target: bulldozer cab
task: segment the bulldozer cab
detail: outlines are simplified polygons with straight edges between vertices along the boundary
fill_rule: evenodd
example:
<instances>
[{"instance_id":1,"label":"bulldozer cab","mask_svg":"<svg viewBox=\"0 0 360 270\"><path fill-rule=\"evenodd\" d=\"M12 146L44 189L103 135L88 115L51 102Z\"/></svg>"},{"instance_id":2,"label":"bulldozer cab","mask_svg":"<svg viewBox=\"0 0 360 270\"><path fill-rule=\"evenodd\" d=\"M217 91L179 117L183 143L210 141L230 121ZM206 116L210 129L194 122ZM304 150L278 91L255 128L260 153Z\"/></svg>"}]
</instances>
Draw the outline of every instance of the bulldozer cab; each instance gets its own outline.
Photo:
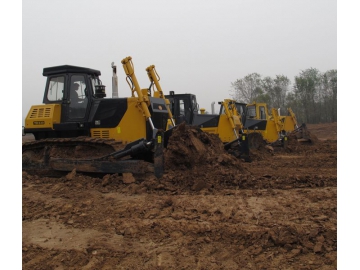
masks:
<instances>
[{"instance_id":1,"label":"bulldozer cab","mask_svg":"<svg viewBox=\"0 0 360 270\"><path fill-rule=\"evenodd\" d=\"M267 105L268 104L262 103L253 103L247 105L247 118L254 119L263 120L267 120L269 116Z\"/></svg>"},{"instance_id":2,"label":"bulldozer cab","mask_svg":"<svg viewBox=\"0 0 360 270\"><path fill-rule=\"evenodd\" d=\"M192 94L177 94L175 95L171 90L170 95L169 95L164 96L169 100L170 104L170 108L175 121L176 126L177 125L183 122L190 124L194 123L194 117L197 113L198 115L199 106L196 100L196 96Z\"/></svg>"},{"instance_id":3,"label":"bulldozer cab","mask_svg":"<svg viewBox=\"0 0 360 270\"><path fill-rule=\"evenodd\" d=\"M247 108L246 107L247 104L245 103L235 102L236 109L240 117L241 121L243 124L244 125L246 121Z\"/></svg>"},{"instance_id":4,"label":"bulldozer cab","mask_svg":"<svg viewBox=\"0 0 360 270\"><path fill-rule=\"evenodd\" d=\"M43 75L47 77L46 86L43 101L44 104L61 104L61 122L68 122L79 121L87 119L90 109L91 100L96 97L95 90L102 83L99 79L100 71L74 66L65 65L63 66L59 66L47 68L44 68Z\"/></svg>"},{"instance_id":5,"label":"bulldozer cab","mask_svg":"<svg viewBox=\"0 0 360 270\"><path fill-rule=\"evenodd\" d=\"M244 103L236 102L236 108L239 113L240 114L244 129L249 130L265 130L266 128L268 115L266 109L267 111L267 106L261 103L256 103L248 104Z\"/></svg>"}]
</instances>

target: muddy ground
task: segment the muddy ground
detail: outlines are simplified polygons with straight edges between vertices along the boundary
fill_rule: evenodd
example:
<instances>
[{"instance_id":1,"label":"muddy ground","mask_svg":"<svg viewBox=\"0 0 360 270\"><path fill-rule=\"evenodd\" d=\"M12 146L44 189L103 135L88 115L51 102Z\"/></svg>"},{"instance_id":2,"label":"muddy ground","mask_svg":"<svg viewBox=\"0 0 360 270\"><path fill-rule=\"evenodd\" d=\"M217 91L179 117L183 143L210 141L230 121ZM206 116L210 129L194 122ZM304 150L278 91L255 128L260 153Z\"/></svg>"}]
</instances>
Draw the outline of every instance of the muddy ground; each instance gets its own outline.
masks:
<instances>
[{"instance_id":1,"label":"muddy ground","mask_svg":"<svg viewBox=\"0 0 360 270\"><path fill-rule=\"evenodd\" d=\"M313 138L313 144L302 144L290 139L286 149L276 148L271 152L265 148L253 149L251 163L244 162L226 153L213 136L192 130L185 129L174 135L165 154L166 172L160 180L151 175L116 175L94 176L73 172L58 178L41 177L23 172L22 185L22 269L231 269L337 269L337 124L333 124L307 125Z\"/></svg>"}]
</instances>

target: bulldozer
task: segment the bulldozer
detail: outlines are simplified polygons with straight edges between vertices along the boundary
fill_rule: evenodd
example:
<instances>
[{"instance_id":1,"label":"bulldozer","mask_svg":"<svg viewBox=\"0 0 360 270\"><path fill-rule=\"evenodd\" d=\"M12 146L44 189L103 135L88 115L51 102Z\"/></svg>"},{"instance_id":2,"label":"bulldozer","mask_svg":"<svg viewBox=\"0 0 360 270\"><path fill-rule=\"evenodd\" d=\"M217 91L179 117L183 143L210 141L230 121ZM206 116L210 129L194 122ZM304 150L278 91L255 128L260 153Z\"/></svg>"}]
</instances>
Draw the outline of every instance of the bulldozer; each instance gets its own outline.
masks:
<instances>
[{"instance_id":1,"label":"bulldozer","mask_svg":"<svg viewBox=\"0 0 360 270\"><path fill-rule=\"evenodd\" d=\"M141 89L135 75L132 59L129 55L121 61L126 75L126 80L131 90L131 96L122 98L106 98L105 88L100 79L101 71L84 67L66 65L43 68L43 75L47 78L42 105L32 105L25 119L24 133L30 133L34 135L35 141L24 143L22 148L23 156L23 170L34 172L71 171L75 169L80 172L103 173L139 173L154 172L156 177L161 177L164 171L163 147L166 146L165 135L168 121L173 119L163 94L157 91L152 94L150 89ZM93 153L91 158L81 155L89 151Z\"/></svg>"},{"instance_id":2,"label":"bulldozer","mask_svg":"<svg viewBox=\"0 0 360 270\"><path fill-rule=\"evenodd\" d=\"M275 146L286 146L289 136L294 135L298 141L306 142L310 142L310 136L305 124L299 126L295 115L291 108L288 108L288 115L280 115L279 109L272 108L270 111L266 103L260 103L254 102L249 104L237 102L236 103L237 110L242 112L242 118L245 128L244 132L248 134L257 134L258 144L260 137L267 144ZM256 120L262 120L261 124L257 123Z\"/></svg>"}]
</instances>

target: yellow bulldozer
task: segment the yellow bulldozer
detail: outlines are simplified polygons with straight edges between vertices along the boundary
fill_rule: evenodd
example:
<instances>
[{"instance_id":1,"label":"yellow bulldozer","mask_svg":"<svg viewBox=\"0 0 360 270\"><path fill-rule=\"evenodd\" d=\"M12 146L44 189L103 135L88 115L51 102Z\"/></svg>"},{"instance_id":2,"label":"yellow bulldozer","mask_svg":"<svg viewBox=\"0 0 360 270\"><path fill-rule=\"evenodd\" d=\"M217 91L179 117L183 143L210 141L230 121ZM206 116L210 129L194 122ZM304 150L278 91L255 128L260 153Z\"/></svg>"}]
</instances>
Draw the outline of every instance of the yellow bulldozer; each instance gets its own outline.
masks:
<instances>
[{"instance_id":1,"label":"yellow bulldozer","mask_svg":"<svg viewBox=\"0 0 360 270\"><path fill-rule=\"evenodd\" d=\"M291 108L287 109L289 115L280 115L279 109L272 108L270 111L266 103L260 103L254 102L249 104L236 102L236 105L239 112L243 112L241 118L244 124L245 128L244 132L248 134L259 134L257 139L261 138L265 143L277 146L282 146L286 145L289 136L294 135L298 141L308 142L311 141L308 131L305 124L299 126L295 115ZM263 120L260 125L255 122L253 122L259 120ZM251 147L254 144L250 144Z\"/></svg>"},{"instance_id":2,"label":"yellow bulldozer","mask_svg":"<svg viewBox=\"0 0 360 270\"><path fill-rule=\"evenodd\" d=\"M42 73L47 79L42 105L32 105L25 119L24 133L32 133L36 140L23 144L23 170L32 171L71 171L75 169L80 172L125 173L154 172L157 177L161 177L163 173L163 161L162 149L166 144L164 135L168 121L172 117L163 93L150 93L150 89L141 89L135 75L132 59L129 55L121 61L126 75L126 79L131 89L131 96L123 98L106 98L105 88L100 79L101 71L83 67L67 65L44 68ZM81 156L84 148L92 151L94 155L90 158Z\"/></svg>"}]
</instances>

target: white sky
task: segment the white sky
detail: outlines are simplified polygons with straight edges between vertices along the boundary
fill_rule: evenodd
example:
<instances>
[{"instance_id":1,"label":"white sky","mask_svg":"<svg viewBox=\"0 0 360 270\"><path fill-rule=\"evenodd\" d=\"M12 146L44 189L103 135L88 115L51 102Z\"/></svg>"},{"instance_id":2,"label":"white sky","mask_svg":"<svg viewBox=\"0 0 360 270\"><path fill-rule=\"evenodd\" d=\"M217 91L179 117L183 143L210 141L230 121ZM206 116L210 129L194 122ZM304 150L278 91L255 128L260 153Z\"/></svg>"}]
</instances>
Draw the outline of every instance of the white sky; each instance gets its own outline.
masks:
<instances>
[{"instance_id":1,"label":"white sky","mask_svg":"<svg viewBox=\"0 0 360 270\"><path fill-rule=\"evenodd\" d=\"M159 0L147 1L141 0L125 1L51 0L33 0L23 2L22 31L23 43L22 74L23 82L23 119L32 105L42 103L45 81L42 72L44 67L68 64L82 66L100 70L102 81L106 88L107 97L111 98L111 61L118 65L119 97L128 97L131 92L126 82L121 60L130 55L133 59L135 73L142 88L149 87L149 82L145 69L150 65L154 65L161 79L160 83L166 95L171 89L177 93L196 93L199 106L211 111L211 102L217 102L230 97L231 83L251 73L256 72L263 76L286 75L292 81L302 70L313 67L323 72L337 68L337 8L335 0L278 0L274 1L264 0L238 1L222 0L189 0L179 1Z\"/></svg>"},{"instance_id":2,"label":"white sky","mask_svg":"<svg viewBox=\"0 0 360 270\"><path fill-rule=\"evenodd\" d=\"M124 97L130 94L120 62L125 56L132 56L137 77L142 88L148 87L149 83L145 71L146 66L154 64L161 78L160 82L165 93L171 90L181 93L195 93L202 108L211 109L211 102L230 97L231 83L253 72L266 76L285 75L292 81L302 70L312 67L323 72L341 67L338 71L339 82L338 141L338 170L339 174L338 189L338 265L350 268L357 264L358 220L358 173L354 169L358 165L354 157L357 153L354 142L350 146L347 137L349 131L356 135L355 116L356 103L346 107L346 114L342 116L343 103L353 100L358 102L358 69L360 44L358 39L359 9L356 1L343 0L338 3L334 0L206 0L185 0L181 1L161 0L103 1L77 0L31 0L25 1L8 1L1 10L2 41L1 45L2 61L1 70L4 78L2 115L6 125L2 127L3 155L3 172L5 176L12 171L10 154L15 144L19 146L20 129L14 117L24 119L31 105L42 103L45 80L41 73L44 67L67 64L87 67L101 70L103 83L107 86L107 95L111 98L111 61L118 65L119 95ZM3 219L1 230L6 245L2 245L1 251L3 255L2 265L21 268L21 181L11 181L21 179L21 169L17 168L18 177L3 179L3 193L1 207ZM22 106L17 110L16 97L22 98Z\"/></svg>"}]
</instances>

